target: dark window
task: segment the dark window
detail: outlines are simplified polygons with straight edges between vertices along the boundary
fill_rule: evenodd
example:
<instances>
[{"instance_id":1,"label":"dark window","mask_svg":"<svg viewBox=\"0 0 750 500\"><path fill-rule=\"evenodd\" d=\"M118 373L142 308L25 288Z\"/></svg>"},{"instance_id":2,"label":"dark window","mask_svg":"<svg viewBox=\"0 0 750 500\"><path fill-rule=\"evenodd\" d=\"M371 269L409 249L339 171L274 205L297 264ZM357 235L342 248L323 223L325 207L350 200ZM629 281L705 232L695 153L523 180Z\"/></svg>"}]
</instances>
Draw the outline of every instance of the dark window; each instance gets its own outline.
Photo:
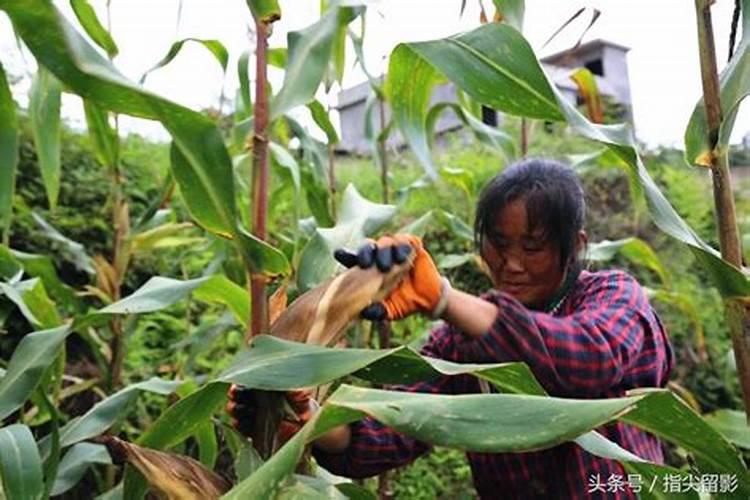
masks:
<instances>
[{"instance_id":1,"label":"dark window","mask_svg":"<svg viewBox=\"0 0 750 500\"><path fill-rule=\"evenodd\" d=\"M498 123L497 118L497 114L495 110L491 108L486 106L482 106L481 111L482 109L482 123L495 127L497 127Z\"/></svg>"},{"instance_id":2,"label":"dark window","mask_svg":"<svg viewBox=\"0 0 750 500\"><path fill-rule=\"evenodd\" d=\"M601 59L596 59L585 63L584 67L585 66L592 74L600 76L604 76L604 72L603 63Z\"/></svg>"}]
</instances>

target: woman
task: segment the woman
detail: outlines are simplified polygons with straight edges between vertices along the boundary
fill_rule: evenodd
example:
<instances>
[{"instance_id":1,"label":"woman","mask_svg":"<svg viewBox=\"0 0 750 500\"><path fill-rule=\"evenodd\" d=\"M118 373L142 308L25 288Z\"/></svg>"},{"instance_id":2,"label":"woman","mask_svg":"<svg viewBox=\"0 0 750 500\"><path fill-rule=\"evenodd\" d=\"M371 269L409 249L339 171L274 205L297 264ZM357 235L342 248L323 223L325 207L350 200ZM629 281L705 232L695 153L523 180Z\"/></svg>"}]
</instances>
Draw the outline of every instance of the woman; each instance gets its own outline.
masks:
<instances>
[{"instance_id":1,"label":"woman","mask_svg":"<svg viewBox=\"0 0 750 500\"><path fill-rule=\"evenodd\" d=\"M366 245L355 254L339 250L335 257L345 265L389 269L393 262L403 262L410 251L417 251L413 271L382 303L373 304L363 311L364 318L397 320L416 312L442 318L444 322L432 331L422 354L461 363L524 361L551 396L578 398L605 398L622 396L627 390L639 387L664 387L669 377L672 357L667 335L638 282L621 271L590 272L582 270L579 256L584 252L587 239L584 231L585 203L581 184L571 169L551 160L531 159L514 164L489 182L478 201L474 230L477 247L491 276L495 288L479 297L452 288L441 276L418 238L406 235L382 238L375 244ZM542 451L523 453L467 453L476 488L481 498L634 498L639 485L627 483L628 477L619 463L593 456L571 442ZM315 442L313 453L319 464L334 473L349 477L366 477L408 463L429 449L429 445L393 431L370 418L332 431ZM606 437L643 458L663 463L661 445L655 437L618 421L600 430ZM481 392L477 378L467 375L441 378L399 389L411 391L456 394Z\"/></svg>"}]
</instances>

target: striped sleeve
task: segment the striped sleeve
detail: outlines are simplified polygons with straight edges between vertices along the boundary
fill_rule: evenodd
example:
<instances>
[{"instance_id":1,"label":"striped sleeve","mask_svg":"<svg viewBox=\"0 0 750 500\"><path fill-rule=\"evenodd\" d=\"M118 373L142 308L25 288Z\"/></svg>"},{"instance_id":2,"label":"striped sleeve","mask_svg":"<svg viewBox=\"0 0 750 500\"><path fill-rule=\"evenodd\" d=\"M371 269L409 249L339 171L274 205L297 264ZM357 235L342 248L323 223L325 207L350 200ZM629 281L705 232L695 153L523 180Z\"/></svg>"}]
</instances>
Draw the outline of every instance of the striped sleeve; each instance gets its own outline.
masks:
<instances>
[{"instance_id":1,"label":"striped sleeve","mask_svg":"<svg viewBox=\"0 0 750 500\"><path fill-rule=\"evenodd\" d=\"M463 361L490 362L525 361L542 384L552 394L570 397L596 397L608 392L621 382L641 350L645 337L659 334L651 330L654 321L649 321L652 313L643 289L633 278L623 272L608 272L589 283L573 313L562 317L529 310L509 295L501 292L493 292L485 298L499 305L498 314L489 331L477 340L463 340L458 347Z\"/></svg>"},{"instance_id":2,"label":"striped sleeve","mask_svg":"<svg viewBox=\"0 0 750 500\"><path fill-rule=\"evenodd\" d=\"M351 478L360 478L373 476L387 470L408 464L431 449L429 445L391 429L369 417L350 425L351 439L349 447L341 453L330 453L313 447L313 454L318 464L335 474ZM451 377L440 376L434 379L410 385L390 386L385 389L413 392L436 393L453 393ZM447 327L442 325L431 332L428 342L421 348L421 353L426 356L444 359L445 351L450 347L449 338L446 334Z\"/></svg>"}]
</instances>

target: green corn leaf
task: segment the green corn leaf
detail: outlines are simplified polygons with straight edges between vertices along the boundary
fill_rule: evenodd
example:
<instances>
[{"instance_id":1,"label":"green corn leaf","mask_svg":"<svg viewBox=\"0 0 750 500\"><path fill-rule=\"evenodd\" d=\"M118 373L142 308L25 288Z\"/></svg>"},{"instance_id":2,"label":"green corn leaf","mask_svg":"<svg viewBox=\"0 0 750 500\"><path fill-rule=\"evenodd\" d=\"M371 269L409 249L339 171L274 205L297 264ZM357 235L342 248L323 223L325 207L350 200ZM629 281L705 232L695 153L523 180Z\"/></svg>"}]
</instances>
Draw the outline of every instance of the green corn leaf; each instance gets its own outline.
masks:
<instances>
[{"instance_id":1,"label":"green corn leaf","mask_svg":"<svg viewBox=\"0 0 750 500\"><path fill-rule=\"evenodd\" d=\"M445 102L436 104L429 109L426 119L426 126L428 133L428 137L434 137L433 131L439 117L446 109L452 110L457 117L462 121L465 126L469 127L479 141L494 148L502 154L507 162L516 158L515 142L508 134L497 128L487 125L456 103L450 103Z\"/></svg>"},{"instance_id":2,"label":"green corn leaf","mask_svg":"<svg viewBox=\"0 0 750 500\"><path fill-rule=\"evenodd\" d=\"M3 237L3 241L6 241L12 218L12 206L15 189L15 182L18 159L18 126L14 103L3 67L0 63L0 233Z\"/></svg>"},{"instance_id":3,"label":"green corn leaf","mask_svg":"<svg viewBox=\"0 0 750 500\"><path fill-rule=\"evenodd\" d=\"M269 48L267 51L267 60L268 64L277 68L281 69L285 69L288 61L288 49L285 47L278 47L276 48Z\"/></svg>"},{"instance_id":4,"label":"green corn leaf","mask_svg":"<svg viewBox=\"0 0 750 500\"><path fill-rule=\"evenodd\" d=\"M736 476L739 484L740 498L750 496L750 474L744 465L738 451L716 430L704 420L691 408L668 391L656 390L643 390L648 399L647 404L638 404L634 410L622 416L623 421L637 426L677 445L690 452L695 459L701 473L728 474Z\"/></svg>"},{"instance_id":5,"label":"green corn leaf","mask_svg":"<svg viewBox=\"0 0 750 500\"><path fill-rule=\"evenodd\" d=\"M72 289L60 280L51 258L44 255L30 254L10 249L5 246L0 246L0 275L8 279L19 270L23 270L26 275L40 278L44 284L44 288L57 300L58 304L62 305L71 310L77 310L79 300Z\"/></svg>"},{"instance_id":6,"label":"green corn leaf","mask_svg":"<svg viewBox=\"0 0 750 500\"><path fill-rule=\"evenodd\" d=\"M71 259L76 268L89 274L95 273L91 257L86 252L84 246L80 243L65 236L54 227L35 212L31 212L32 218L37 224L41 228L42 234L59 245L64 253Z\"/></svg>"},{"instance_id":7,"label":"green corn leaf","mask_svg":"<svg viewBox=\"0 0 750 500\"><path fill-rule=\"evenodd\" d=\"M722 110L722 121L720 126L718 142L716 146L719 153L727 152L730 138L741 102L750 94L750 0L741 0L742 37L735 50L731 59L719 76L720 90L720 98ZM687 163L707 167L711 165L712 146L708 141L708 127L704 102L701 96L692 114L685 133L685 154Z\"/></svg>"},{"instance_id":8,"label":"green corn leaf","mask_svg":"<svg viewBox=\"0 0 750 500\"><path fill-rule=\"evenodd\" d=\"M211 277L194 290L193 295L195 299L211 303L219 303L227 306L239 324L246 328L250 315L250 303L248 294L246 289L232 281L224 275L218 274Z\"/></svg>"},{"instance_id":9,"label":"green corn leaf","mask_svg":"<svg viewBox=\"0 0 750 500\"><path fill-rule=\"evenodd\" d=\"M51 493L54 496L62 494L74 487L81 479L91 465L98 464L111 464L111 458L106 448L102 445L90 443L78 443L70 448L63 457L60 463L54 482Z\"/></svg>"},{"instance_id":10,"label":"green corn leaf","mask_svg":"<svg viewBox=\"0 0 750 500\"><path fill-rule=\"evenodd\" d=\"M253 339L252 348L240 354L216 381L234 383L265 390L285 390L323 385L349 374L373 382L384 384L406 384L438 377L442 375L456 375L470 373L487 380L506 391L528 394L545 394L526 366L521 363L477 364L460 364L421 356L407 346L386 350L348 349L336 349L287 341L268 336L262 335Z\"/></svg>"},{"instance_id":11,"label":"green corn leaf","mask_svg":"<svg viewBox=\"0 0 750 500\"><path fill-rule=\"evenodd\" d=\"M151 251L155 249L170 247L175 246L173 239L174 238L194 228L194 224L187 222L182 223L168 223L143 231L131 236L130 243L130 249L133 254L137 254ZM192 243L204 240L201 238L185 238L186 243Z\"/></svg>"},{"instance_id":12,"label":"green corn leaf","mask_svg":"<svg viewBox=\"0 0 750 500\"><path fill-rule=\"evenodd\" d=\"M669 287L671 283L669 275L658 256L648 243L638 238L627 238L614 241L605 240L600 242L589 244L586 251L586 256L588 260L597 261L606 261L610 260L618 253L635 264L644 266L653 271L658 275L661 281L665 286Z\"/></svg>"},{"instance_id":13,"label":"green corn leaf","mask_svg":"<svg viewBox=\"0 0 750 500\"><path fill-rule=\"evenodd\" d=\"M298 193L301 188L301 177L300 168L296 160L288 150L277 143L271 142L269 145L269 149L273 162L287 171L293 183L296 192Z\"/></svg>"},{"instance_id":14,"label":"green corn leaf","mask_svg":"<svg viewBox=\"0 0 750 500\"><path fill-rule=\"evenodd\" d=\"M58 350L71 331L70 326L61 326L56 328L32 333L24 336L9 361L6 374L0 381L0 421L20 408L31 395L48 367L54 362Z\"/></svg>"},{"instance_id":15,"label":"green corn leaf","mask_svg":"<svg viewBox=\"0 0 750 500\"><path fill-rule=\"evenodd\" d=\"M254 474L234 487L224 498L273 498L286 477L291 474L307 442L335 427L369 415L391 427L426 442L473 451L495 452L544 449L572 439L648 402L651 396L643 395L604 400L573 400L524 395L498 394L452 396L397 392L358 388L343 385L332 395L315 418L311 421ZM640 460L621 449L606 446L607 440L591 438L583 442L587 449L623 459ZM642 462L634 462L639 471L663 474L667 468Z\"/></svg>"},{"instance_id":16,"label":"green corn leaf","mask_svg":"<svg viewBox=\"0 0 750 500\"><path fill-rule=\"evenodd\" d=\"M44 68L39 68L34 78L29 96L29 113L32 131L40 168L50 207L55 209L59 193L61 169L60 158L60 108L62 88L59 81L48 71Z\"/></svg>"},{"instance_id":17,"label":"green corn leaf","mask_svg":"<svg viewBox=\"0 0 750 500\"><path fill-rule=\"evenodd\" d=\"M199 44L207 49L211 53L222 68L222 72L226 72L229 56L228 52L224 45L219 40L211 39L186 38L173 43L165 56L161 60L148 70L141 76L140 83L143 84L150 73L169 64L179 53L180 51L187 42L193 42Z\"/></svg>"},{"instance_id":18,"label":"green corn leaf","mask_svg":"<svg viewBox=\"0 0 750 500\"><path fill-rule=\"evenodd\" d=\"M127 314L151 312L163 309L181 300L210 279L208 276L185 281L156 276L151 278L141 287L132 294L99 310L99 314Z\"/></svg>"},{"instance_id":19,"label":"green corn leaf","mask_svg":"<svg viewBox=\"0 0 750 500\"><path fill-rule=\"evenodd\" d=\"M339 138L334 126L331 122L328 113L323 106L318 100L313 100L307 104L307 105L313 119L318 126L326 135L329 145L335 144L339 142Z\"/></svg>"},{"instance_id":20,"label":"green corn leaf","mask_svg":"<svg viewBox=\"0 0 750 500\"><path fill-rule=\"evenodd\" d=\"M109 124L109 113L93 102L88 100L84 100L84 108L87 125L90 137L94 147L94 152L97 159L104 166L112 170L117 167L119 160L119 139L116 130Z\"/></svg>"},{"instance_id":21,"label":"green corn leaf","mask_svg":"<svg viewBox=\"0 0 750 500\"><path fill-rule=\"evenodd\" d=\"M219 451L218 446L217 438L213 422L212 423L209 419L199 426L195 433L195 438L199 448L199 461L204 465L210 469L214 468Z\"/></svg>"},{"instance_id":22,"label":"green corn leaf","mask_svg":"<svg viewBox=\"0 0 750 500\"><path fill-rule=\"evenodd\" d=\"M318 21L302 30L290 32L287 37L288 55L288 62L282 87L274 97L271 103L271 121L283 115L296 106L306 104L312 100L324 76L332 56L335 38L345 27L361 13L362 7L343 7L336 5L327 10Z\"/></svg>"},{"instance_id":23,"label":"green corn leaf","mask_svg":"<svg viewBox=\"0 0 750 500\"><path fill-rule=\"evenodd\" d=\"M730 441L737 446L750 450L750 429L748 429L747 422L744 412L740 411L726 409L722 409L704 416L705 420Z\"/></svg>"},{"instance_id":24,"label":"green corn leaf","mask_svg":"<svg viewBox=\"0 0 750 500\"><path fill-rule=\"evenodd\" d=\"M685 473L644 461L591 430L600 426L598 411L606 408L604 420L618 419L637 426L690 451L698 460L700 473L720 473L736 475L742 495L750 491L750 477L737 452L727 441L696 413L668 391L659 389L634 391L628 398L601 400L578 400L541 397L545 394L523 363L510 363L491 365L461 364L423 357L406 347L387 350L337 349L294 343L262 335L254 340L252 349L240 355L217 381L237 383L260 389L281 391L325 384L348 374L377 383L411 383L444 375L472 374L486 380L506 392L527 394L523 396L503 394L449 396L382 391L345 387L330 398L319 415L318 422L303 429L301 443L291 441L251 477L236 487L230 495L253 492L253 498L270 494L283 478L292 472L304 444L329 428L370 415L391 427L427 442L469 450L495 452L541 449L570 439L596 455L621 461L629 472L650 478ZM482 411L469 409L474 402L482 407ZM646 498L665 498L657 492ZM455 432L445 432L446 424ZM557 412L565 413L565 417L556 417ZM599 405L596 410L587 405Z\"/></svg>"},{"instance_id":25,"label":"green corn leaf","mask_svg":"<svg viewBox=\"0 0 750 500\"><path fill-rule=\"evenodd\" d=\"M25 499L36 500L43 498L44 488L44 480L41 459L33 436L27 425L15 424L0 429L0 456L0 478L2 478L2 489L8 499Z\"/></svg>"},{"instance_id":26,"label":"green corn leaf","mask_svg":"<svg viewBox=\"0 0 750 500\"><path fill-rule=\"evenodd\" d=\"M338 248L345 247L354 248L362 242L364 238L373 234L392 218L395 214L396 208L391 205L384 205L371 202L362 197L353 185L349 185L345 190L339 211L336 225L331 228L317 228L316 233L305 247L302 254L297 275L298 285L302 290L307 290L327 279L335 271L337 264L333 257L333 251Z\"/></svg>"},{"instance_id":27,"label":"green corn leaf","mask_svg":"<svg viewBox=\"0 0 750 500\"><path fill-rule=\"evenodd\" d=\"M590 122L556 90L542 70L530 46L517 30L504 23L491 23L470 32L435 41L401 44L396 47L390 58L387 87L395 119L405 137L428 172L435 172L429 153L425 124L429 94L434 83L444 76L477 101L506 113L554 121L567 121L570 126L583 136L606 145L625 165L633 183L641 187L653 220L660 229L690 247L703 269L707 270L719 292L727 298L750 295L750 279L741 271L722 259L717 251L701 240L673 208L646 170L637 152L632 130L623 125L597 125Z\"/></svg>"},{"instance_id":28,"label":"green corn leaf","mask_svg":"<svg viewBox=\"0 0 750 500\"><path fill-rule=\"evenodd\" d=\"M132 401L136 399L139 391L144 391L162 395L168 395L175 391L183 382L177 381L168 381L156 378L133 384L115 393L96 404L84 414L73 419L60 429L60 447L66 447L102 434L114 424L121 417ZM47 456L50 451L50 439L46 436L39 444L43 456Z\"/></svg>"},{"instance_id":29,"label":"green corn leaf","mask_svg":"<svg viewBox=\"0 0 750 500\"><path fill-rule=\"evenodd\" d=\"M247 0L247 4L254 18L258 21L266 23L271 23L281 18L281 11L279 6L277 0Z\"/></svg>"},{"instance_id":30,"label":"green corn leaf","mask_svg":"<svg viewBox=\"0 0 750 500\"><path fill-rule=\"evenodd\" d=\"M118 48L110 34L104 26L100 22L93 8L87 0L70 0L71 6L77 18L81 25L92 40L107 53L110 58L114 58L118 53Z\"/></svg>"},{"instance_id":31,"label":"green corn leaf","mask_svg":"<svg viewBox=\"0 0 750 500\"><path fill-rule=\"evenodd\" d=\"M184 160L175 174L187 206L197 223L211 232L230 238L235 235L235 211L231 162L220 132L212 121L201 114L146 91L127 79L81 37L48 0L31 0L21 3L8 0L0 0L0 9L6 12L13 22L15 31L43 67L47 67L72 91L112 112L160 121L171 135Z\"/></svg>"},{"instance_id":32,"label":"green corn leaf","mask_svg":"<svg viewBox=\"0 0 750 500\"><path fill-rule=\"evenodd\" d=\"M235 119L235 121L239 121L251 117L253 112L252 107L252 95L250 89L248 66L249 62L249 51L243 51L238 60L237 68L239 83L239 98L238 107L239 111L238 115Z\"/></svg>"},{"instance_id":33,"label":"green corn leaf","mask_svg":"<svg viewBox=\"0 0 750 500\"><path fill-rule=\"evenodd\" d=\"M173 141L170 151L170 156L172 171L190 211L194 219L205 228L214 228L213 232L225 237L234 237L236 229L234 227L235 205L233 197L228 196L234 189L231 175L217 181L210 178L211 172L190 161L181 150L177 143ZM225 149L223 154L227 154Z\"/></svg>"},{"instance_id":34,"label":"green corn leaf","mask_svg":"<svg viewBox=\"0 0 750 500\"><path fill-rule=\"evenodd\" d=\"M492 0L497 12L502 16L502 22L505 22L512 26L520 32L522 31L525 9L525 0Z\"/></svg>"}]
</instances>

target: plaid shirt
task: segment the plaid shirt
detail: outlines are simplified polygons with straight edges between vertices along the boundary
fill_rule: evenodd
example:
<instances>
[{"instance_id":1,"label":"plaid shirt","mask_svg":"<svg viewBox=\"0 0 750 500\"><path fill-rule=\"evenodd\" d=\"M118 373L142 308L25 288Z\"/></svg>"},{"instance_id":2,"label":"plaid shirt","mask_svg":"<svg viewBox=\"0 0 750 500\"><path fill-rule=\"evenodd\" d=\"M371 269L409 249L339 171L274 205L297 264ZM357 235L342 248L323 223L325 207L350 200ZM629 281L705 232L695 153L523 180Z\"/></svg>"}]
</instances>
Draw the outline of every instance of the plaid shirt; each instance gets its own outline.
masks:
<instances>
[{"instance_id":1,"label":"plaid shirt","mask_svg":"<svg viewBox=\"0 0 750 500\"><path fill-rule=\"evenodd\" d=\"M607 398L623 396L627 390L639 387L664 387L669 377L672 361L671 348L665 332L640 285L631 276L619 271L593 272L583 271L555 315L529 310L507 294L493 290L482 297L498 306L498 315L488 332L478 339L471 339L445 323L433 330L421 354L457 362L525 362L551 396L576 398ZM482 498L635 498L634 488L618 485L617 479L627 482L627 474L619 463L592 455L570 442L546 450L523 453L467 453L476 489ZM389 469L407 464L430 449L429 445L389 429L371 418L351 424L352 438L349 448L340 454L331 454L315 448L314 454L319 464L337 474L354 478L368 477ZM661 444L654 436L624 423L615 422L598 429L604 436L643 458L663 464ZM442 377L408 386L398 386L398 390L451 394L481 393L477 378L467 375Z\"/></svg>"}]
</instances>

